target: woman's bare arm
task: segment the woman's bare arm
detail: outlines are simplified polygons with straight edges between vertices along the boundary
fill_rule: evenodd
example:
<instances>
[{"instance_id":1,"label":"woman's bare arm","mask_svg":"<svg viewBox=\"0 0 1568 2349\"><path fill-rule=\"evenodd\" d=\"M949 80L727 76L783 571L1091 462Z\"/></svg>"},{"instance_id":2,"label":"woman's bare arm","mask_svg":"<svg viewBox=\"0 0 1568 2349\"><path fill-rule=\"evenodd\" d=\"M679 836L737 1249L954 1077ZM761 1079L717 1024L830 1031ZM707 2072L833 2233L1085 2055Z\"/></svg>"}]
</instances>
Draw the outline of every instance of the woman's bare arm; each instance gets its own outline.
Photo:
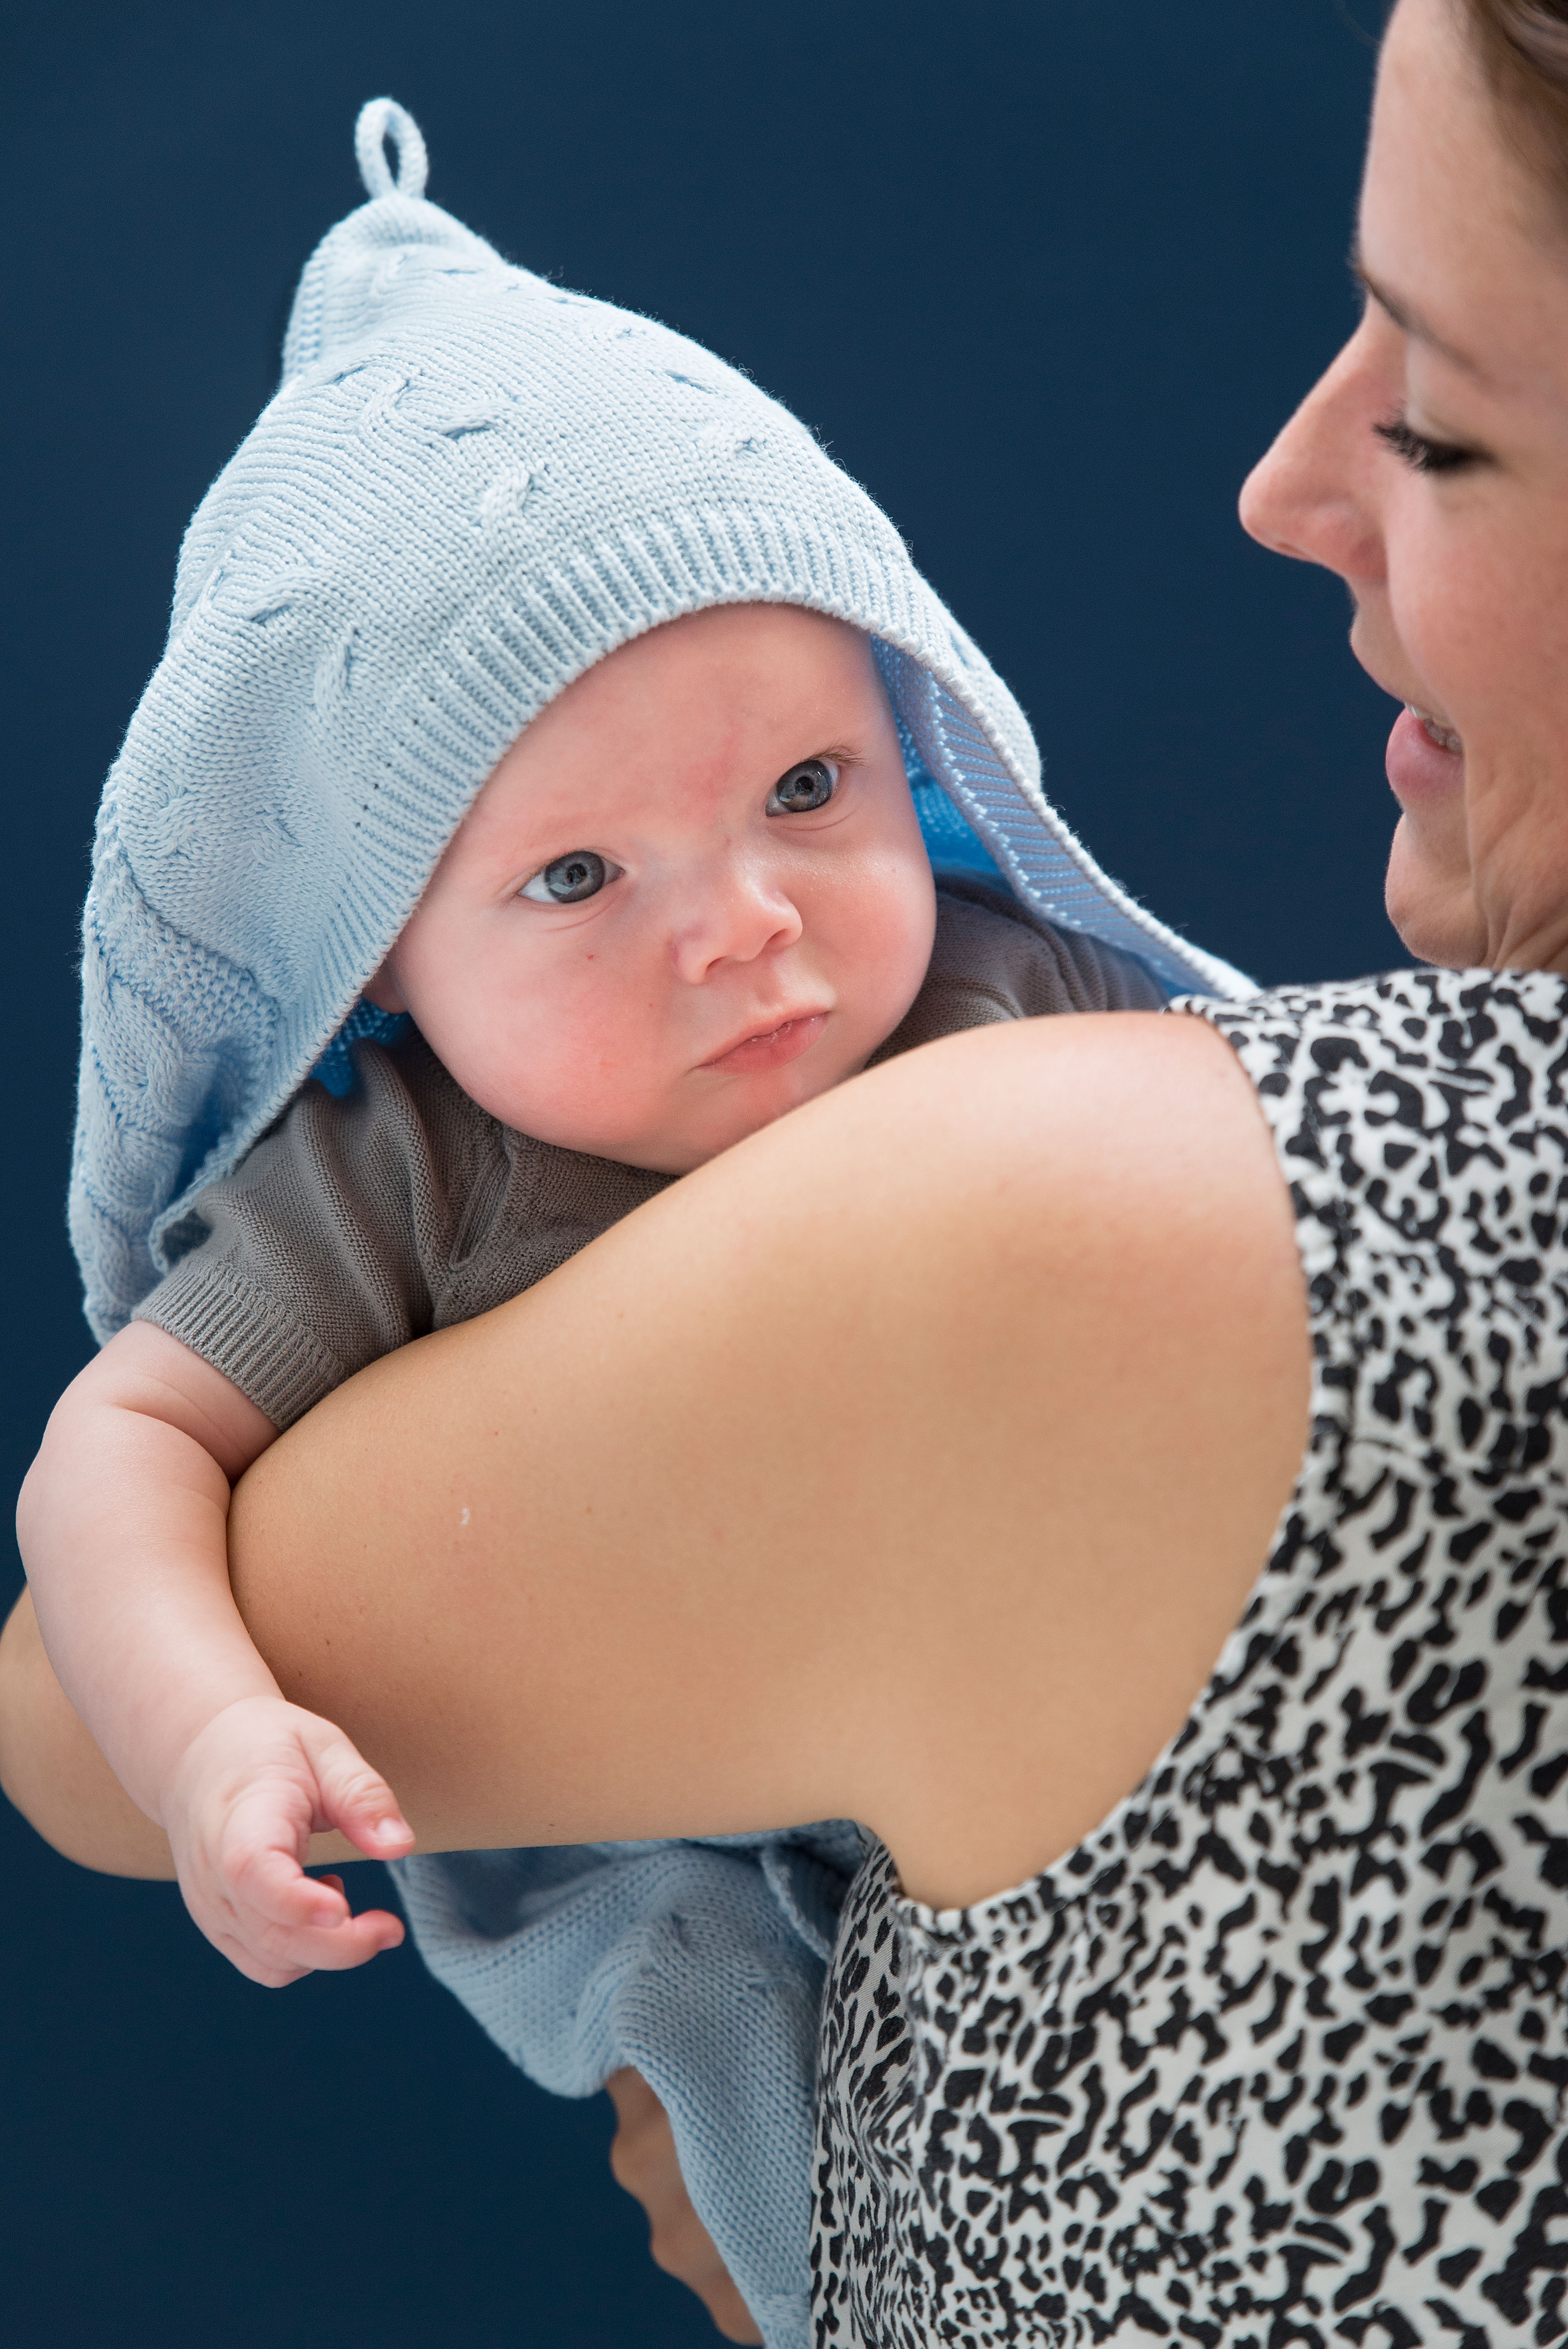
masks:
<instances>
[{"instance_id":1,"label":"woman's bare arm","mask_svg":"<svg viewBox=\"0 0 1568 2349\"><path fill-rule=\"evenodd\" d=\"M267 1454L236 1491L230 1528L241 1611L289 1696L340 1723L394 1786L426 1849L738 1829L850 1812L883 1834L913 1893L947 1905L1014 1882L1070 1847L1132 1785L1181 1721L1244 1604L1302 1457L1308 1381L1305 1303L1286 1195L1252 1090L1225 1044L1202 1023L1124 1015L984 1030L920 1051L818 1102L680 1183L513 1304L385 1359L338 1391Z\"/></svg>"},{"instance_id":2,"label":"woman's bare arm","mask_svg":"<svg viewBox=\"0 0 1568 2349\"><path fill-rule=\"evenodd\" d=\"M1181 1719L1242 1605L1301 1456L1306 1380L1305 1314L1286 1199L1250 1086L1206 1027L1126 1017L994 1030L930 1049L819 1102L662 1196L524 1299L364 1372L281 1443L239 1490L232 1526L236 1583L252 1629L291 1693L343 1719L390 1776L429 1847L751 1825L853 1810L888 1835L912 1888L950 1901L1008 1882L1069 1845L1126 1791ZM0 1649L0 1770L39 1829L88 1864L151 1874L159 1860L51 1680L22 1609ZM348 1855L321 1837L313 1860Z\"/></svg>"},{"instance_id":3,"label":"woman's bare arm","mask_svg":"<svg viewBox=\"0 0 1568 2349\"><path fill-rule=\"evenodd\" d=\"M24 1591L0 1634L0 1791L66 1857L93 1869L129 1877L174 1879L176 1872L167 1837L128 1795L60 1687L44 1649L29 1592Z\"/></svg>"}]
</instances>

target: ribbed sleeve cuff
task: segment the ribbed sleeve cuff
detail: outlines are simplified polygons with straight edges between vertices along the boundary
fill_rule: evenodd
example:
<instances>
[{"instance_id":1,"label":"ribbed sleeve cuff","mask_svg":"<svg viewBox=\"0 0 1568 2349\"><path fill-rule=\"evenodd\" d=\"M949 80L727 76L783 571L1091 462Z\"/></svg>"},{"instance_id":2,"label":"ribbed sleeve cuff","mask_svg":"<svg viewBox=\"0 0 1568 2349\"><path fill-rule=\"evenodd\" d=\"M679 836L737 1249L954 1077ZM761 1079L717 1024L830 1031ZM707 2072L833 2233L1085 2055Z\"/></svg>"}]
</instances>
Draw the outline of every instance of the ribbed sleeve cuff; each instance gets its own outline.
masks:
<instances>
[{"instance_id":1,"label":"ribbed sleeve cuff","mask_svg":"<svg viewBox=\"0 0 1568 2349\"><path fill-rule=\"evenodd\" d=\"M283 1432L343 1381L347 1371L313 1333L273 1296L237 1278L222 1266L203 1266L194 1261L187 1268L179 1266L135 1311L132 1318L163 1329L232 1381Z\"/></svg>"}]
</instances>

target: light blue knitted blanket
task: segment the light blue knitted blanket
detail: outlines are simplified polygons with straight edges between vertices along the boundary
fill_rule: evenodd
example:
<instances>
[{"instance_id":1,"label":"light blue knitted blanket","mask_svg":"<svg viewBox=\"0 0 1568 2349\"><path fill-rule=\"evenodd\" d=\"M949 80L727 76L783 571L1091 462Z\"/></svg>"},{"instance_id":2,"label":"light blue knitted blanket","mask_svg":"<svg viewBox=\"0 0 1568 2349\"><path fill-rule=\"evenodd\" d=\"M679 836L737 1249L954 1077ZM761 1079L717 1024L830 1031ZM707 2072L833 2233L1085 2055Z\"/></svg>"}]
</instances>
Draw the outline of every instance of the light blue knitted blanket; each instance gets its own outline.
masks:
<instances>
[{"instance_id":1,"label":"light blue knitted blanket","mask_svg":"<svg viewBox=\"0 0 1568 2349\"><path fill-rule=\"evenodd\" d=\"M805 2349L808 2336L808 2214L817 2030L820 1992L839 1908L861 1852L858 1831L843 1822L781 1836L454 1855L400 1862L392 1868L421 1955L510 2058L543 2086L568 2096L593 2094L622 2064L639 2069L667 2108L689 2192L770 2349Z\"/></svg>"},{"instance_id":2,"label":"light blue knitted blanket","mask_svg":"<svg viewBox=\"0 0 1568 2349\"><path fill-rule=\"evenodd\" d=\"M201 504L181 550L169 642L105 784L84 924L82 1059L69 1216L94 1333L107 1339L171 1264L194 1193L230 1173L315 1068L342 1076L338 1038L475 794L525 725L590 664L660 622L727 602L786 601L839 616L872 637L941 862L987 860L1034 913L1136 955L1171 992L1242 993L1245 980L1175 936L1106 877L1042 794L1035 740L1013 697L913 565L895 529L798 421L738 371L658 324L567 291L513 265L424 197L425 148L410 118L385 98L364 109L356 142L370 201L329 233L305 267L288 327L282 387ZM425 1958L519 2064L562 2093L588 2094L620 2063L642 2068L670 2110L691 2195L774 2349L804 2344L810 2092L821 1962L855 1843L842 1827L735 1842L459 1857L405 1863L398 1879Z\"/></svg>"}]
</instances>

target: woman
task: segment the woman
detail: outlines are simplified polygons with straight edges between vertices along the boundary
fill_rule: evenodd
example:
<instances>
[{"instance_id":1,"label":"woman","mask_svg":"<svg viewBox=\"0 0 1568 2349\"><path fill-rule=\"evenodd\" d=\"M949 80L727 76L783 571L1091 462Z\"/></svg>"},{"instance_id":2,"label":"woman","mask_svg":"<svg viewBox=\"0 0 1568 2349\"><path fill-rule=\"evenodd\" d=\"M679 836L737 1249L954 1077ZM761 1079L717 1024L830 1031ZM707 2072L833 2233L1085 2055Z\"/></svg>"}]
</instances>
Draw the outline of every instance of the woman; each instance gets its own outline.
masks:
<instances>
[{"instance_id":1,"label":"woman","mask_svg":"<svg viewBox=\"0 0 1568 2349\"><path fill-rule=\"evenodd\" d=\"M513 1306L377 1364L273 1448L235 1497L232 1555L246 1618L292 1695L339 1720L391 1778L427 1848L738 1828L850 1812L882 1838L850 1898L824 2019L816 2283L819 2337L845 2344L1088 2341L1147 2331L1208 2342L1557 2338L1568 2276L1563 1981L1568 1860L1555 1801L1568 1764L1560 1399L1568 1364L1561 1090L1568 936L1568 7L1523 0L1399 0L1386 42L1360 224L1365 321L1247 487L1253 533L1347 579L1357 657L1400 701L1388 766L1400 807L1388 904L1411 950L1444 968L1173 1019L1127 1015L976 1032L878 1071L689 1177ZM11 1639L7 1781L65 1847L133 1863L136 1834L62 1723L21 1630Z\"/></svg>"}]
</instances>

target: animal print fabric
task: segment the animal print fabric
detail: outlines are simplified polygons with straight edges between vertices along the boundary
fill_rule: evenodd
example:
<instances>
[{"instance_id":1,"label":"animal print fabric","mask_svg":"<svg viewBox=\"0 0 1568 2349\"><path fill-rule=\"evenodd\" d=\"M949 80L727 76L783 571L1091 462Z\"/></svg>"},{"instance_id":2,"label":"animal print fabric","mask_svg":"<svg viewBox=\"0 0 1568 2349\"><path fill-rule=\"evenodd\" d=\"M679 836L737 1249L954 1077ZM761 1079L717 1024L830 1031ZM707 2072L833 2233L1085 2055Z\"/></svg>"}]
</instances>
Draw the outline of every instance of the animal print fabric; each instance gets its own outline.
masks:
<instances>
[{"instance_id":1,"label":"animal print fabric","mask_svg":"<svg viewBox=\"0 0 1568 2349\"><path fill-rule=\"evenodd\" d=\"M886 1854L872 1851L846 1905L824 2012L813 2258L818 2349L890 2349L1171 2340L1233 2349L1497 2348L1568 2334L1568 2052L1563 1998L1568 1917L1568 1578L1563 1567L1568 988L1555 977L1421 972L1193 1010L1230 1039L1259 1091L1297 1215L1315 1357L1314 1428L1301 1476L1253 1599L1189 1723L1140 1787L1081 1847L1021 1889L962 1911L934 1912L900 1898Z\"/></svg>"}]
</instances>

